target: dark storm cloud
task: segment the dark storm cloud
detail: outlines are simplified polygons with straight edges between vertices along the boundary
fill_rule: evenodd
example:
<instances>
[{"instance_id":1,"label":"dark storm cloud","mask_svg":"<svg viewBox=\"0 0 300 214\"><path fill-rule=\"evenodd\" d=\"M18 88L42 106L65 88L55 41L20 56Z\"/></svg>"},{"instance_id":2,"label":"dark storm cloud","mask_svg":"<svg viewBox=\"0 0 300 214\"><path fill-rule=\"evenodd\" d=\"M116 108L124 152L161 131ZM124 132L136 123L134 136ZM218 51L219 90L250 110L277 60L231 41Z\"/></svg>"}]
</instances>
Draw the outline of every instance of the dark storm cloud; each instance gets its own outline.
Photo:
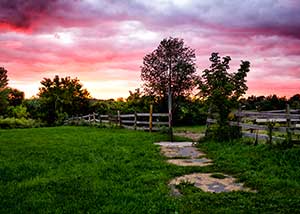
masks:
<instances>
[{"instance_id":1,"label":"dark storm cloud","mask_svg":"<svg viewBox=\"0 0 300 214\"><path fill-rule=\"evenodd\" d=\"M45 18L49 18L60 10L65 10L69 9L69 5L65 1L53 0L0 0L0 24L9 26L13 28L22 29L29 29L36 23L41 21Z\"/></svg>"}]
</instances>

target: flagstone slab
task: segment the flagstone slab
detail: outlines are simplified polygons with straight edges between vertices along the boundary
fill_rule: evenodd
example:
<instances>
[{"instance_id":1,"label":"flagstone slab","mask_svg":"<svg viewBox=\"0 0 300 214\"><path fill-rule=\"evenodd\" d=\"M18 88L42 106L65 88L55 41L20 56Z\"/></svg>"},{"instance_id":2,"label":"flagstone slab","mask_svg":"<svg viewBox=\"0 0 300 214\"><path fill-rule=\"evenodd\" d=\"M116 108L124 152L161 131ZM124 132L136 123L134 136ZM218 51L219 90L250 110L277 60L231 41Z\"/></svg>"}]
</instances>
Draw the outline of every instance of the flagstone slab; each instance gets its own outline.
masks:
<instances>
[{"instance_id":1,"label":"flagstone slab","mask_svg":"<svg viewBox=\"0 0 300 214\"><path fill-rule=\"evenodd\" d=\"M176 189L176 185L178 185L182 183L190 183L194 185L196 187L206 192L216 193L227 192L235 191L239 191L256 192L246 187L241 183L237 183L235 178L231 176L223 174L224 178L216 178L212 177L213 173L194 173L192 174L186 175L178 177L174 179L169 182L169 186L171 187L172 192L175 191L177 196L179 191L180 190Z\"/></svg>"},{"instance_id":2,"label":"flagstone slab","mask_svg":"<svg viewBox=\"0 0 300 214\"><path fill-rule=\"evenodd\" d=\"M184 147L191 146L195 145L195 142L156 142L158 143L154 143L154 144L167 147Z\"/></svg>"},{"instance_id":3,"label":"flagstone slab","mask_svg":"<svg viewBox=\"0 0 300 214\"><path fill-rule=\"evenodd\" d=\"M206 158L202 158L198 159L170 159L166 161L169 163L170 163L180 166L199 166L201 167L211 165L213 164L211 159Z\"/></svg>"},{"instance_id":4,"label":"flagstone slab","mask_svg":"<svg viewBox=\"0 0 300 214\"><path fill-rule=\"evenodd\" d=\"M163 154L163 155L169 158L181 157L198 158L201 156L205 156L206 154L202 152L201 152L196 148L191 146L181 147L176 147L172 146L172 147L167 146L163 146L162 145L161 150Z\"/></svg>"}]
</instances>

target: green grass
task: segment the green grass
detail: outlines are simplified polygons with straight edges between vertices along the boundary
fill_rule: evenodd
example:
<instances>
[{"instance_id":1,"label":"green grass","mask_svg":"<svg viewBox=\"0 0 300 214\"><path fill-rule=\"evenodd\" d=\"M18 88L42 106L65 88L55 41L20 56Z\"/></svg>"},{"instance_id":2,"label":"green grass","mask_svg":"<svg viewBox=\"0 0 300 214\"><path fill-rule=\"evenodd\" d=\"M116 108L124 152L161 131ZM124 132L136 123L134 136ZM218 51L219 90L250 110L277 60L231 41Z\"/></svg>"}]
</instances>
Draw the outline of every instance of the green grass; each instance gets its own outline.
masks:
<instances>
[{"instance_id":1,"label":"green grass","mask_svg":"<svg viewBox=\"0 0 300 214\"><path fill-rule=\"evenodd\" d=\"M152 142L167 140L167 136L156 133L150 133L117 129L103 129L87 127L57 127L49 128L0 130L0 213L177 213L300 213L300 148L295 148L283 151L269 148L265 145L260 145L256 147L238 142L232 143L223 143L207 142L199 145L214 161L215 165L206 167L181 167L167 164L159 152L159 147ZM234 175L250 187L258 189L258 193L249 193L241 192L214 194L203 192L190 185L182 185L183 196L178 198L171 197L167 184L169 180L177 176L193 172L224 172Z\"/></svg>"},{"instance_id":2,"label":"green grass","mask_svg":"<svg viewBox=\"0 0 300 214\"><path fill-rule=\"evenodd\" d=\"M200 133L204 133L206 129L206 125L202 125L200 126L182 126L174 127L174 132L187 132Z\"/></svg>"}]
</instances>

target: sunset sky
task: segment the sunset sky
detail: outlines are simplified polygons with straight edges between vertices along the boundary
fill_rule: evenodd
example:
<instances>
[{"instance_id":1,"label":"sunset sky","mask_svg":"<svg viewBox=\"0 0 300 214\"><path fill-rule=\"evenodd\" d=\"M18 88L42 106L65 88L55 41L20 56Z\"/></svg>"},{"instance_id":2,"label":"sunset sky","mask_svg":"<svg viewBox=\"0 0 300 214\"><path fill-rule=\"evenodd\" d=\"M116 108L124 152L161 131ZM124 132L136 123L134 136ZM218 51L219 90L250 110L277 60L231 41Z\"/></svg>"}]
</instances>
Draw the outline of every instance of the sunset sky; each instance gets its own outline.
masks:
<instances>
[{"instance_id":1,"label":"sunset sky","mask_svg":"<svg viewBox=\"0 0 300 214\"><path fill-rule=\"evenodd\" d=\"M263 95L275 94L288 97L300 92L300 0L232 0L228 1L220 0L152 0L148 1L128 0L0 0L0 67L4 67L8 70L9 86L20 89L25 92L27 98L37 94L40 82L45 77L52 78L57 74L62 77L67 76L78 77L94 98L102 99L124 97L129 95L128 91L141 87L140 68L144 56L154 50L162 39L168 37L181 37L187 45L196 50L197 70L199 74L210 65L208 59L212 52L219 52L221 56L229 55L232 59L231 66L232 71L236 70L241 60L249 60L251 64L251 70L247 78L249 87L248 94Z\"/></svg>"}]
</instances>

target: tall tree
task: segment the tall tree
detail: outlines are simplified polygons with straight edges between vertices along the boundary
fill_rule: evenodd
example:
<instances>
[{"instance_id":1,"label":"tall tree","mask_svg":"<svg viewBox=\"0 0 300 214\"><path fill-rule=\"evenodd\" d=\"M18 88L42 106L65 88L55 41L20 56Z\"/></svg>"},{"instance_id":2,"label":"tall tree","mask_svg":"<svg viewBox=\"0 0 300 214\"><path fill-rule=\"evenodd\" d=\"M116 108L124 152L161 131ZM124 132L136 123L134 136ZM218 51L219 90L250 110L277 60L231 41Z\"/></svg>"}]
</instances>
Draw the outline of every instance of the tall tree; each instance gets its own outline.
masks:
<instances>
[{"instance_id":1,"label":"tall tree","mask_svg":"<svg viewBox=\"0 0 300 214\"><path fill-rule=\"evenodd\" d=\"M194 50L189 47L185 45L183 40L178 38L174 38L170 37L162 40L157 48L153 52L146 55L143 60L143 65L141 68L141 78L144 83L143 87L147 95L154 95L162 99L168 97L168 87L170 82L171 87L172 97L175 98L181 96L187 96L191 92L195 85L196 75L195 54Z\"/></svg>"},{"instance_id":2,"label":"tall tree","mask_svg":"<svg viewBox=\"0 0 300 214\"><path fill-rule=\"evenodd\" d=\"M73 79L69 78L71 77L60 78L57 74L52 81L50 78L44 78L41 82L42 86L39 90L39 96L41 100L42 110L44 114L44 119L50 124L55 123L61 123L63 119L69 115L84 113L88 107L88 102L89 94L87 90L82 88L82 84L80 82L77 78Z\"/></svg>"},{"instance_id":3,"label":"tall tree","mask_svg":"<svg viewBox=\"0 0 300 214\"><path fill-rule=\"evenodd\" d=\"M8 83L7 70L5 68L1 67L0 68L0 115L2 115L4 114L6 109L8 105L8 91L7 87Z\"/></svg>"},{"instance_id":4,"label":"tall tree","mask_svg":"<svg viewBox=\"0 0 300 214\"><path fill-rule=\"evenodd\" d=\"M203 71L202 79L200 81L200 89L203 96L206 100L212 111L218 115L217 119L218 127L217 133L221 136L222 140L226 140L226 127L228 127L228 116L232 108L237 106L237 102L240 97L244 94L248 88L246 84L246 79L247 74L250 70L250 62L246 61L242 61L240 67L236 73L229 73L229 63L231 58L228 56L222 58L216 53L212 53L210 58L211 64L210 68Z\"/></svg>"}]
</instances>

